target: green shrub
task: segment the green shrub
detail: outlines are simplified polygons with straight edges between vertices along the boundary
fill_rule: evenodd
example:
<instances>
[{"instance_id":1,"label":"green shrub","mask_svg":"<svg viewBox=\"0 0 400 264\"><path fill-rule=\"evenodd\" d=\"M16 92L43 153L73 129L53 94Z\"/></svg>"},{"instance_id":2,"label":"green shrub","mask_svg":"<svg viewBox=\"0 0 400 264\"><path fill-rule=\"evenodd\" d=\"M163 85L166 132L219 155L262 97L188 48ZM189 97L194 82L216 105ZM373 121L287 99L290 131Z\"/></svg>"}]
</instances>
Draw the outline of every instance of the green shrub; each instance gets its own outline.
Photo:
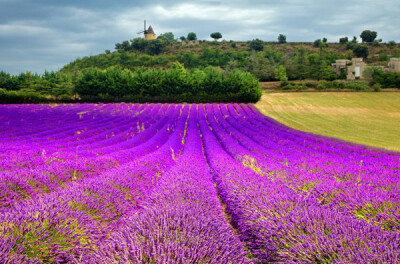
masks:
<instances>
[{"instance_id":1,"label":"green shrub","mask_svg":"<svg viewBox=\"0 0 400 264\"><path fill-rule=\"evenodd\" d=\"M22 90L16 91L8 91L4 89L0 89L0 103L46 103L52 101L52 100L31 89Z\"/></svg>"},{"instance_id":2,"label":"green shrub","mask_svg":"<svg viewBox=\"0 0 400 264\"><path fill-rule=\"evenodd\" d=\"M343 37L339 39L339 43L342 44L348 43L349 39L348 41L348 37Z\"/></svg>"},{"instance_id":3,"label":"green shrub","mask_svg":"<svg viewBox=\"0 0 400 264\"><path fill-rule=\"evenodd\" d=\"M288 84L284 86L280 86L282 87L279 89L284 90L295 90L296 89L296 85L291 84L291 83Z\"/></svg>"},{"instance_id":4,"label":"green shrub","mask_svg":"<svg viewBox=\"0 0 400 264\"><path fill-rule=\"evenodd\" d=\"M249 73L238 70L233 70L235 71L230 72L226 80L226 84L225 85L227 93L233 93L231 94L237 93L240 100L246 102L258 102L261 97L262 93L260 85L258 80L254 76Z\"/></svg>"},{"instance_id":5,"label":"green shrub","mask_svg":"<svg viewBox=\"0 0 400 264\"><path fill-rule=\"evenodd\" d=\"M220 68L214 67L208 67L203 70L196 69L188 72L181 63L175 62L170 69L166 70L158 69L145 70L141 67L134 73L114 67L105 70L93 69L85 70L77 82L75 90L81 97L85 101L91 101L95 100L111 102L120 100L145 101L162 101L179 102L182 100L187 100L191 102L197 102L196 98L200 101L225 101L257 102L261 96L261 89L258 81L252 74L238 70L233 70L226 76Z\"/></svg>"},{"instance_id":6,"label":"green shrub","mask_svg":"<svg viewBox=\"0 0 400 264\"><path fill-rule=\"evenodd\" d=\"M389 61L390 59L390 58L387 54L383 53L384 54L380 54L379 57L379 61Z\"/></svg>"},{"instance_id":7,"label":"green shrub","mask_svg":"<svg viewBox=\"0 0 400 264\"><path fill-rule=\"evenodd\" d=\"M300 90L304 90L308 88L305 84L301 83L297 83L285 81L281 81L281 85L280 89L283 90L296 90L296 91Z\"/></svg>"},{"instance_id":8,"label":"green shrub","mask_svg":"<svg viewBox=\"0 0 400 264\"><path fill-rule=\"evenodd\" d=\"M105 74L102 70L95 68L93 69L89 69L85 70L77 82L75 86L75 91L82 96L95 95L102 93L105 93L105 82L106 78Z\"/></svg>"},{"instance_id":9,"label":"green shrub","mask_svg":"<svg viewBox=\"0 0 400 264\"><path fill-rule=\"evenodd\" d=\"M335 89L339 88L339 86L340 82L336 80L333 80L331 83L331 87L329 88L337 88Z\"/></svg>"},{"instance_id":10,"label":"green shrub","mask_svg":"<svg viewBox=\"0 0 400 264\"><path fill-rule=\"evenodd\" d=\"M317 84L316 82L306 82L305 85L306 87L310 88L314 88L318 85Z\"/></svg>"},{"instance_id":11,"label":"green shrub","mask_svg":"<svg viewBox=\"0 0 400 264\"><path fill-rule=\"evenodd\" d=\"M318 90L324 90L330 87L329 86L329 85L327 81L319 81L316 87L314 87Z\"/></svg>"},{"instance_id":12,"label":"green shrub","mask_svg":"<svg viewBox=\"0 0 400 264\"><path fill-rule=\"evenodd\" d=\"M381 90L381 84L377 83L376 82L373 86L373 90L376 92L382 91Z\"/></svg>"},{"instance_id":13,"label":"green shrub","mask_svg":"<svg viewBox=\"0 0 400 264\"><path fill-rule=\"evenodd\" d=\"M285 81L281 82L281 86L280 89L283 90L304 90L310 88L315 88L316 90L320 90L335 89L333 90L341 89L345 89L345 88L354 90L359 91L366 91L370 90L369 86L367 84L360 82L350 82L346 83L341 81L333 80L335 81L329 81L321 80L323 81L315 82L297 83Z\"/></svg>"},{"instance_id":14,"label":"green shrub","mask_svg":"<svg viewBox=\"0 0 400 264\"><path fill-rule=\"evenodd\" d=\"M282 88L289 85L289 81L285 80L280 82L280 87Z\"/></svg>"},{"instance_id":15,"label":"green shrub","mask_svg":"<svg viewBox=\"0 0 400 264\"><path fill-rule=\"evenodd\" d=\"M250 49L257 51L262 51L264 47L264 42L261 40L257 38L257 39L252 40L249 45Z\"/></svg>"},{"instance_id":16,"label":"green shrub","mask_svg":"<svg viewBox=\"0 0 400 264\"><path fill-rule=\"evenodd\" d=\"M392 41L390 41L386 44L390 47L393 47L397 44L396 43L393 39Z\"/></svg>"},{"instance_id":17,"label":"green shrub","mask_svg":"<svg viewBox=\"0 0 400 264\"><path fill-rule=\"evenodd\" d=\"M306 90L307 88L307 86L303 84L298 84L296 88L296 90Z\"/></svg>"},{"instance_id":18,"label":"green shrub","mask_svg":"<svg viewBox=\"0 0 400 264\"><path fill-rule=\"evenodd\" d=\"M364 83L358 82L349 82L345 84L345 88L354 90L359 91L369 91L370 89L368 85Z\"/></svg>"},{"instance_id":19,"label":"green shrub","mask_svg":"<svg viewBox=\"0 0 400 264\"><path fill-rule=\"evenodd\" d=\"M374 68L372 74L372 79L371 84L373 85L377 83L379 83L380 84L382 88L400 88L400 73L396 72L385 72L381 69L378 69Z\"/></svg>"},{"instance_id":20,"label":"green shrub","mask_svg":"<svg viewBox=\"0 0 400 264\"><path fill-rule=\"evenodd\" d=\"M369 50L367 45L363 44L354 44L351 49L353 50L354 54L358 57L368 58L367 57L369 53Z\"/></svg>"}]
</instances>

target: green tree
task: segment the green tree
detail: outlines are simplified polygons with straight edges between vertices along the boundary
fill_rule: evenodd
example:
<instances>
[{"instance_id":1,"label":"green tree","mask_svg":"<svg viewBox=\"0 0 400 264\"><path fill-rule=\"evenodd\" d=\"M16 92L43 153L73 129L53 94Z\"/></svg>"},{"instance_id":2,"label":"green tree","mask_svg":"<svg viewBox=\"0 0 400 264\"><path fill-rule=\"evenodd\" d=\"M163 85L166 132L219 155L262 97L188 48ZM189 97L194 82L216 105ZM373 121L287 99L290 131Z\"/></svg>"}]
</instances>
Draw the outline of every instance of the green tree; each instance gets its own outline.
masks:
<instances>
[{"instance_id":1,"label":"green tree","mask_svg":"<svg viewBox=\"0 0 400 264\"><path fill-rule=\"evenodd\" d=\"M364 58L368 57L369 53L368 47L366 45L360 44L355 44L352 49L354 54L358 57L362 57Z\"/></svg>"},{"instance_id":2,"label":"green tree","mask_svg":"<svg viewBox=\"0 0 400 264\"><path fill-rule=\"evenodd\" d=\"M296 54L293 59L295 69L296 79L306 79L310 74L310 67L308 57L308 51L306 47L302 46L301 46L296 50Z\"/></svg>"},{"instance_id":3,"label":"green tree","mask_svg":"<svg viewBox=\"0 0 400 264\"><path fill-rule=\"evenodd\" d=\"M182 36L181 35L180 40L183 41L181 42L186 41L186 37Z\"/></svg>"},{"instance_id":4,"label":"green tree","mask_svg":"<svg viewBox=\"0 0 400 264\"><path fill-rule=\"evenodd\" d=\"M333 71L331 66L322 64L318 69L318 71L316 72L314 77L319 80L322 79L332 81L338 78L337 74Z\"/></svg>"},{"instance_id":5,"label":"green tree","mask_svg":"<svg viewBox=\"0 0 400 264\"><path fill-rule=\"evenodd\" d=\"M211 33L210 36L212 38L216 41L221 38L222 38L222 34L219 32L213 32L215 33Z\"/></svg>"},{"instance_id":6,"label":"green tree","mask_svg":"<svg viewBox=\"0 0 400 264\"><path fill-rule=\"evenodd\" d=\"M121 45L121 49L126 50L124 51L128 51L131 50L131 46L129 42L130 41L125 40L127 41L123 41Z\"/></svg>"},{"instance_id":7,"label":"green tree","mask_svg":"<svg viewBox=\"0 0 400 264\"><path fill-rule=\"evenodd\" d=\"M342 44L344 44L348 42L348 40L349 42L348 37L343 37L339 39L339 43Z\"/></svg>"},{"instance_id":8,"label":"green tree","mask_svg":"<svg viewBox=\"0 0 400 264\"><path fill-rule=\"evenodd\" d=\"M106 78L105 74L102 70L94 68L95 69L89 69L85 70L77 82L75 86L75 92L76 92L81 95L86 96L95 96L101 93L103 94L107 93L106 92L105 82Z\"/></svg>"},{"instance_id":9,"label":"green tree","mask_svg":"<svg viewBox=\"0 0 400 264\"><path fill-rule=\"evenodd\" d=\"M122 44L120 43L116 43L115 45L115 49L118 50L122 49Z\"/></svg>"},{"instance_id":10,"label":"green tree","mask_svg":"<svg viewBox=\"0 0 400 264\"><path fill-rule=\"evenodd\" d=\"M278 43L282 44L285 43L286 43L286 35L280 34L279 33L278 39Z\"/></svg>"},{"instance_id":11,"label":"green tree","mask_svg":"<svg viewBox=\"0 0 400 264\"><path fill-rule=\"evenodd\" d=\"M285 68L286 72L287 78L292 80L297 79L299 78L299 74L298 69L299 66L293 59L289 54L285 54L280 60L281 65Z\"/></svg>"},{"instance_id":12,"label":"green tree","mask_svg":"<svg viewBox=\"0 0 400 264\"><path fill-rule=\"evenodd\" d=\"M276 68L274 72L275 72L275 78L280 81L286 81L288 80L286 72L286 68L282 65L281 65L277 68Z\"/></svg>"},{"instance_id":13,"label":"green tree","mask_svg":"<svg viewBox=\"0 0 400 264\"><path fill-rule=\"evenodd\" d=\"M281 51L278 51L269 46L267 46L265 52L264 51L264 56L270 60L272 64L279 64L281 60L284 55L285 54Z\"/></svg>"},{"instance_id":14,"label":"green tree","mask_svg":"<svg viewBox=\"0 0 400 264\"><path fill-rule=\"evenodd\" d=\"M164 49L168 43L168 41L162 38L161 39L151 40L147 40L146 53L150 55L157 55L161 53Z\"/></svg>"},{"instance_id":15,"label":"green tree","mask_svg":"<svg viewBox=\"0 0 400 264\"><path fill-rule=\"evenodd\" d=\"M327 38L324 37L322 40L323 43L327 43Z\"/></svg>"},{"instance_id":16,"label":"green tree","mask_svg":"<svg viewBox=\"0 0 400 264\"><path fill-rule=\"evenodd\" d=\"M245 61L245 65L243 69L247 72L249 72L252 74L261 81L270 81L274 79L274 67L273 67L268 59L264 57L262 52L252 52L252 54L248 57L247 57Z\"/></svg>"},{"instance_id":17,"label":"green tree","mask_svg":"<svg viewBox=\"0 0 400 264\"><path fill-rule=\"evenodd\" d=\"M229 89L225 92L235 93L239 96L239 100L249 102L257 102L261 98L262 94L261 88L258 80L248 72L243 72L239 70L234 70L228 74L228 76L225 80L225 85L223 86Z\"/></svg>"},{"instance_id":18,"label":"green tree","mask_svg":"<svg viewBox=\"0 0 400 264\"><path fill-rule=\"evenodd\" d=\"M181 63L185 65L185 67L190 68L199 67L200 63L199 56L191 51L189 52L183 52L177 55L177 60Z\"/></svg>"},{"instance_id":19,"label":"green tree","mask_svg":"<svg viewBox=\"0 0 400 264\"><path fill-rule=\"evenodd\" d=\"M378 59L380 60L378 61L389 61L390 59L390 57L385 53L381 54L380 54Z\"/></svg>"},{"instance_id":20,"label":"green tree","mask_svg":"<svg viewBox=\"0 0 400 264\"><path fill-rule=\"evenodd\" d=\"M369 30L364 30L361 34L360 36L362 40L362 42L370 43L374 41L377 36L377 32Z\"/></svg>"},{"instance_id":21,"label":"green tree","mask_svg":"<svg viewBox=\"0 0 400 264\"><path fill-rule=\"evenodd\" d=\"M0 88L4 88L8 90L13 90L15 89L11 89L7 86L9 86L8 83L11 78L11 75L8 73L2 70L0 72Z\"/></svg>"},{"instance_id":22,"label":"green tree","mask_svg":"<svg viewBox=\"0 0 400 264\"><path fill-rule=\"evenodd\" d=\"M390 47L394 47L396 44L397 43L393 40L390 41L386 44Z\"/></svg>"},{"instance_id":23,"label":"green tree","mask_svg":"<svg viewBox=\"0 0 400 264\"><path fill-rule=\"evenodd\" d=\"M188 32L187 39L187 40L192 41L193 41L197 40L197 36L194 32L190 32L189 34Z\"/></svg>"},{"instance_id":24,"label":"green tree","mask_svg":"<svg viewBox=\"0 0 400 264\"><path fill-rule=\"evenodd\" d=\"M136 38L132 40L131 41L131 45L132 49L139 51L144 51L146 49L147 45L147 40L146 40L142 38Z\"/></svg>"},{"instance_id":25,"label":"green tree","mask_svg":"<svg viewBox=\"0 0 400 264\"><path fill-rule=\"evenodd\" d=\"M373 46L379 46L382 41L382 39L377 39L379 40L374 40L372 43Z\"/></svg>"},{"instance_id":26,"label":"green tree","mask_svg":"<svg viewBox=\"0 0 400 264\"><path fill-rule=\"evenodd\" d=\"M322 47L323 44L321 40L322 39L318 39L313 42L313 47Z\"/></svg>"},{"instance_id":27,"label":"green tree","mask_svg":"<svg viewBox=\"0 0 400 264\"><path fill-rule=\"evenodd\" d=\"M176 42L175 37L174 39L174 34L171 32L167 32L162 34L161 34L157 37L160 38L164 38L169 42L167 43L172 43Z\"/></svg>"},{"instance_id":28,"label":"green tree","mask_svg":"<svg viewBox=\"0 0 400 264\"><path fill-rule=\"evenodd\" d=\"M250 49L258 51L262 51L264 47L264 42L261 40L257 38L257 39L252 40L249 45Z\"/></svg>"},{"instance_id":29,"label":"green tree","mask_svg":"<svg viewBox=\"0 0 400 264\"><path fill-rule=\"evenodd\" d=\"M225 67L226 72L230 72L239 68L239 64L237 60L230 60Z\"/></svg>"}]
</instances>

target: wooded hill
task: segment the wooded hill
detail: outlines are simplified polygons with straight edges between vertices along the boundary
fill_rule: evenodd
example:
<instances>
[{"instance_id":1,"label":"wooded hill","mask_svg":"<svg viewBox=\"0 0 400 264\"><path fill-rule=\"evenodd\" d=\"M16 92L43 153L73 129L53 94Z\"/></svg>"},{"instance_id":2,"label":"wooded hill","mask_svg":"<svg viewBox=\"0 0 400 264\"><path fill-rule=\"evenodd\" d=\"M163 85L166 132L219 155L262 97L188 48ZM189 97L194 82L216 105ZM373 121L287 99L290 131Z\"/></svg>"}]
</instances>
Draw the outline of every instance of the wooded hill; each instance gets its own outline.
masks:
<instances>
[{"instance_id":1,"label":"wooded hill","mask_svg":"<svg viewBox=\"0 0 400 264\"><path fill-rule=\"evenodd\" d=\"M265 42L258 40L244 42L224 41L220 42L201 41L197 44L183 44L179 42L167 43L159 40L147 41L140 39L134 39L129 42L124 40L123 44L116 43L117 50L113 52L107 51L102 54L77 59L61 68L61 72L70 73L93 67L104 69L113 66L118 66L124 69L134 70L138 67L155 68L169 68L175 60L181 63L188 69L203 68L209 66L219 67L227 71L239 69L252 73L261 81L267 81L278 80L275 72L281 64L285 69L289 80L300 79L325 79L330 80L338 78L331 69L331 63L338 59L350 59L354 57L365 57L365 61L371 65L386 65L390 58L400 56L400 45L382 43L362 44L349 42L345 43L321 43L318 48L315 42L297 42L280 44L276 42ZM366 51L357 51L357 47L366 47Z\"/></svg>"},{"instance_id":2,"label":"wooded hill","mask_svg":"<svg viewBox=\"0 0 400 264\"><path fill-rule=\"evenodd\" d=\"M386 65L391 57L400 57L400 45L393 42L387 43L372 42L367 44L359 43L355 40L342 43L328 43L326 39L314 41L313 43L290 43L264 42L258 39L246 42L209 41L185 42L168 41L164 38L149 40L139 38L116 44L115 51L106 50L104 53L93 56L79 58L66 65L59 72L46 72L42 74L33 74L29 72L12 75L0 70L0 103L48 102L57 101L63 102L84 100L91 101L123 101L142 102L166 100L168 102L257 101L260 95L258 81L281 81L281 88L287 90L303 90L311 87L318 90L333 89L372 90L378 91L382 88L400 88L400 74L393 72L386 73L379 69L373 70L368 81L346 85L335 80L347 78L345 73L338 75L332 71L331 63L339 59L348 59L354 57L363 57L369 65ZM324 80L316 84L295 84L287 80L307 80L305 79ZM228 82L231 87L237 87L228 93L224 87ZM185 71L176 70L176 64ZM160 75L164 80L156 80ZM167 86L174 89L162 89ZM193 87L185 90L184 87ZM153 91L158 91L157 96ZM250 82L251 88L247 87Z\"/></svg>"}]
</instances>

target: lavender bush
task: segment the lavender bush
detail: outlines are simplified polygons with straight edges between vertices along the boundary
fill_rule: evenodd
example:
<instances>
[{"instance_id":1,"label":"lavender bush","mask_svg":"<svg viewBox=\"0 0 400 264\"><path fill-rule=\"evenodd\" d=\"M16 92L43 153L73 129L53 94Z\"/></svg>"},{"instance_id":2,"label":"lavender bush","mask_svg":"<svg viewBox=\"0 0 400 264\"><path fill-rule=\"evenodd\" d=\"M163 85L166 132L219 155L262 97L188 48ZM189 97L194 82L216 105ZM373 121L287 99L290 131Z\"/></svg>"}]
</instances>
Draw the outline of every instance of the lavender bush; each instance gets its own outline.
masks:
<instances>
[{"instance_id":1,"label":"lavender bush","mask_svg":"<svg viewBox=\"0 0 400 264\"><path fill-rule=\"evenodd\" d=\"M0 263L294 263L400 263L400 154L349 143L291 129L259 113L251 104L54 104L50 105L0 105Z\"/></svg>"}]
</instances>

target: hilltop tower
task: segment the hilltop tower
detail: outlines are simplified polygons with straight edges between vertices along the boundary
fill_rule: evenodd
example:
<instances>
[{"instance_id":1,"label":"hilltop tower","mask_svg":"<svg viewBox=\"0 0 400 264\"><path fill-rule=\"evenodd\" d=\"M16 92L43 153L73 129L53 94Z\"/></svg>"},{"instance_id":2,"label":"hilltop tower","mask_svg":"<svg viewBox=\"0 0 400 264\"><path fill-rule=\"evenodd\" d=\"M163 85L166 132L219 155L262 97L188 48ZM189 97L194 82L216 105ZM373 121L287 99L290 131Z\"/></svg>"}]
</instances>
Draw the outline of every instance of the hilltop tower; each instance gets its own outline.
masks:
<instances>
[{"instance_id":1,"label":"hilltop tower","mask_svg":"<svg viewBox=\"0 0 400 264\"><path fill-rule=\"evenodd\" d=\"M151 40L156 39L156 34L154 32L152 26L151 28L151 24L148 29L144 32L144 36L146 40Z\"/></svg>"},{"instance_id":2,"label":"hilltop tower","mask_svg":"<svg viewBox=\"0 0 400 264\"><path fill-rule=\"evenodd\" d=\"M146 29L146 20L144 20L144 30L136 33L139 34L144 33L144 39L147 40L152 40L156 39L156 34L155 34L153 29L150 24L149 29Z\"/></svg>"}]
</instances>

